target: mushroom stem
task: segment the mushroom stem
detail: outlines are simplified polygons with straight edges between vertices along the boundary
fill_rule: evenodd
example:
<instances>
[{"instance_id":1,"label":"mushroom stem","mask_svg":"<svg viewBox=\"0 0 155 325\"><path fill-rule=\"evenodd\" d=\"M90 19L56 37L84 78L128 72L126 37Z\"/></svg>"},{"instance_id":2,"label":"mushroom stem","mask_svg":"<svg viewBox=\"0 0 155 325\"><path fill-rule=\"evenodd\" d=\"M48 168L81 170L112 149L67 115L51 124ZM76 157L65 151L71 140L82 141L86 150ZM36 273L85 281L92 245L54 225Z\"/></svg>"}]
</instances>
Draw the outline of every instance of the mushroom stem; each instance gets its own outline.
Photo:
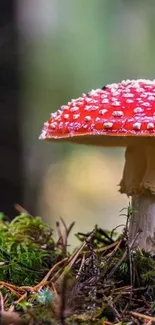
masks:
<instances>
[{"instance_id":1,"label":"mushroom stem","mask_svg":"<svg viewBox=\"0 0 155 325\"><path fill-rule=\"evenodd\" d=\"M126 150L125 157L125 164L124 168L123 177L120 183L120 192L124 193L132 197L132 206L134 209L130 222L129 229L129 242L131 242L136 235L139 229L143 231L136 240L135 245L148 251L153 251L153 243L155 247L155 146L149 142L147 145L142 145L128 146Z\"/></svg>"},{"instance_id":2,"label":"mushroom stem","mask_svg":"<svg viewBox=\"0 0 155 325\"><path fill-rule=\"evenodd\" d=\"M151 194L147 195L143 194L141 195L133 195L132 198L132 206L134 210L130 220L129 229L129 242L131 242L136 235L139 230L142 230L141 234L138 237L135 243L135 247L138 246L146 251L151 252L155 251L155 195Z\"/></svg>"}]
</instances>

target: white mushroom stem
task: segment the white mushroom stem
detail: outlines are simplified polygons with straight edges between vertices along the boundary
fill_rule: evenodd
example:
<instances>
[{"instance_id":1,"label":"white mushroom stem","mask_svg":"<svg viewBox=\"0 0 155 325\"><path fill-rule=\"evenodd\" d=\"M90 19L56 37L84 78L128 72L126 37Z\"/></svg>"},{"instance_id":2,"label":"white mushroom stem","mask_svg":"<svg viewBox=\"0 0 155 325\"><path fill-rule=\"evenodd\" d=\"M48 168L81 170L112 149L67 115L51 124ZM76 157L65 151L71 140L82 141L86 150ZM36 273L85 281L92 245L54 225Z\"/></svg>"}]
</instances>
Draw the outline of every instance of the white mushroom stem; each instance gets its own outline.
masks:
<instances>
[{"instance_id":1,"label":"white mushroom stem","mask_svg":"<svg viewBox=\"0 0 155 325\"><path fill-rule=\"evenodd\" d=\"M129 196L132 196L132 206L134 211L131 218L129 228L129 241L131 242L136 235L138 230L142 230L142 232L137 239L135 246L142 248L147 251L153 251L153 245L155 250L155 145L149 144L147 145L142 145L128 146L126 150L125 159L126 159L125 164L123 175L120 185L120 192L125 193Z\"/></svg>"},{"instance_id":2,"label":"white mushroom stem","mask_svg":"<svg viewBox=\"0 0 155 325\"><path fill-rule=\"evenodd\" d=\"M155 251L155 195L149 194L151 195L147 195L143 194L144 195L133 195L132 198L132 203L133 209L137 211L133 213L130 220L129 231L129 242L131 242L136 235L139 230L142 230L142 232L137 238L136 243L135 241L135 246L138 246L146 251L150 252L151 251Z\"/></svg>"}]
</instances>

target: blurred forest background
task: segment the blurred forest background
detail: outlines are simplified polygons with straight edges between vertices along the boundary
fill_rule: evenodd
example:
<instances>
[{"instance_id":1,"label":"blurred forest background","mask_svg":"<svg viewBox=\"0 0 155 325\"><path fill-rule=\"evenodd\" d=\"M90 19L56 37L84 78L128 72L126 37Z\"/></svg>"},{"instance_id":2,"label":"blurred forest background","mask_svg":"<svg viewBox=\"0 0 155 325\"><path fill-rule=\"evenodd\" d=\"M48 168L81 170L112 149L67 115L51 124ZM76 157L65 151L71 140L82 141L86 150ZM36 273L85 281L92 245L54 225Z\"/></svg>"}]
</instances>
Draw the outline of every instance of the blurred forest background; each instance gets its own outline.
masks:
<instances>
[{"instance_id":1,"label":"blurred forest background","mask_svg":"<svg viewBox=\"0 0 155 325\"><path fill-rule=\"evenodd\" d=\"M0 176L1 188L0 210L4 209L9 215L6 205L16 202L23 205L30 213L40 215L53 226L56 220L61 216L68 224L75 220L76 224L74 231L89 231L96 224L109 229L124 222L123 216L119 216L120 210L128 205L129 199L118 192L118 186L122 173L124 161L124 150L119 148L101 148L55 143L46 143L38 139L43 124L53 112L72 98L78 97L84 92L101 87L108 83L118 82L124 79L155 78L155 0L27 0L21 0L15 1L1 0L0 9L0 74L0 96L1 124L1 147L9 146L4 160L3 149L1 156L2 163ZM6 195L11 199L4 205Z\"/></svg>"}]
</instances>

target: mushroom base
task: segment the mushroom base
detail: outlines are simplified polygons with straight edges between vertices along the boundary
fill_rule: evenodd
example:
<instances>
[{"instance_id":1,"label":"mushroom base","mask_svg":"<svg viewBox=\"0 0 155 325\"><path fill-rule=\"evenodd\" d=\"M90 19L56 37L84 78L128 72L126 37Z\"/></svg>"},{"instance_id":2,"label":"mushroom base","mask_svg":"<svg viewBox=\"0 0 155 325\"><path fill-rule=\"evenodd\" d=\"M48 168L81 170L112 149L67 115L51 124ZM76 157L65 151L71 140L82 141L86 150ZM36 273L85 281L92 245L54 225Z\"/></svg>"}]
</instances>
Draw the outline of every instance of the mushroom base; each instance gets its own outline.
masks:
<instances>
[{"instance_id":1,"label":"mushroom base","mask_svg":"<svg viewBox=\"0 0 155 325\"><path fill-rule=\"evenodd\" d=\"M155 195L152 194L148 195L142 194L144 195L133 195L132 198L132 206L134 211L132 215L130 220L129 231L129 242L130 242L134 239L136 235L139 230L143 230L142 231L138 237L134 245L135 247L138 246L148 252L150 252L155 253Z\"/></svg>"}]
</instances>

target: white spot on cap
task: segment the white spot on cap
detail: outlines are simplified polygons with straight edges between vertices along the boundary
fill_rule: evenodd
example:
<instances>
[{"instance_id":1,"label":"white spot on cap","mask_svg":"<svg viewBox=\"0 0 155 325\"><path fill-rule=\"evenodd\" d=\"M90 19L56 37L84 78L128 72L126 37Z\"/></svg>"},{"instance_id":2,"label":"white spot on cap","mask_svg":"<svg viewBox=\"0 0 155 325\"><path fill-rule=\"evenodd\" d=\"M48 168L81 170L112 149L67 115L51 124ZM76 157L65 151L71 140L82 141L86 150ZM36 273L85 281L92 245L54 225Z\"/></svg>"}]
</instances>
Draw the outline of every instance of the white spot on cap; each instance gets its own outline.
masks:
<instances>
[{"instance_id":1,"label":"white spot on cap","mask_svg":"<svg viewBox=\"0 0 155 325\"><path fill-rule=\"evenodd\" d=\"M131 81L130 79L129 79L125 80L124 80L120 83L123 85L127 85L132 82Z\"/></svg>"},{"instance_id":2,"label":"white spot on cap","mask_svg":"<svg viewBox=\"0 0 155 325\"><path fill-rule=\"evenodd\" d=\"M140 107L136 107L134 110L135 113L141 113L145 110L144 109Z\"/></svg>"},{"instance_id":3,"label":"white spot on cap","mask_svg":"<svg viewBox=\"0 0 155 325\"><path fill-rule=\"evenodd\" d=\"M113 89L118 88L118 84L116 83L111 83L113 84L109 84L108 83L107 88L115 88Z\"/></svg>"},{"instance_id":4,"label":"white spot on cap","mask_svg":"<svg viewBox=\"0 0 155 325\"><path fill-rule=\"evenodd\" d=\"M105 109L103 109L99 111L99 114L103 115L109 110Z\"/></svg>"},{"instance_id":5,"label":"white spot on cap","mask_svg":"<svg viewBox=\"0 0 155 325\"><path fill-rule=\"evenodd\" d=\"M117 96L120 95L120 92L115 90L115 88L112 92L113 96Z\"/></svg>"},{"instance_id":6,"label":"white spot on cap","mask_svg":"<svg viewBox=\"0 0 155 325\"><path fill-rule=\"evenodd\" d=\"M106 94L108 93L103 92L105 93L101 94L101 98L105 99L105 97L106 99L108 95Z\"/></svg>"},{"instance_id":7,"label":"white spot on cap","mask_svg":"<svg viewBox=\"0 0 155 325\"><path fill-rule=\"evenodd\" d=\"M100 121L100 118L98 117L96 117L95 121L98 122Z\"/></svg>"},{"instance_id":8,"label":"white spot on cap","mask_svg":"<svg viewBox=\"0 0 155 325\"><path fill-rule=\"evenodd\" d=\"M46 131L44 129L39 137L39 139L43 140L42 139L44 140L46 137Z\"/></svg>"},{"instance_id":9,"label":"white spot on cap","mask_svg":"<svg viewBox=\"0 0 155 325\"><path fill-rule=\"evenodd\" d=\"M126 98L130 98L135 96L131 93L126 93L122 95L122 97Z\"/></svg>"},{"instance_id":10,"label":"white spot on cap","mask_svg":"<svg viewBox=\"0 0 155 325\"><path fill-rule=\"evenodd\" d=\"M78 102L82 102L82 104L84 100L83 97L80 97L75 100Z\"/></svg>"},{"instance_id":11,"label":"white spot on cap","mask_svg":"<svg viewBox=\"0 0 155 325\"><path fill-rule=\"evenodd\" d=\"M147 102L143 102L142 105L146 107L149 107L150 105L151 104Z\"/></svg>"},{"instance_id":12,"label":"white spot on cap","mask_svg":"<svg viewBox=\"0 0 155 325\"><path fill-rule=\"evenodd\" d=\"M133 124L133 128L136 130L140 130L141 126L141 123L137 122Z\"/></svg>"},{"instance_id":13,"label":"white spot on cap","mask_svg":"<svg viewBox=\"0 0 155 325\"><path fill-rule=\"evenodd\" d=\"M63 105L62 107L61 105L61 110L65 110L69 108L68 107L67 105Z\"/></svg>"},{"instance_id":14,"label":"white spot on cap","mask_svg":"<svg viewBox=\"0 0 155 325\"><path fill-rule=\"evenodd\" d=\"M137 87L136 90L136 92L144 92L144 89L139 87Z\"/></svg>"},{"instance_id":15,"label":"white spot on cap","mask_svg":"<svg viewBox=\"0 0 155 325\"><path fill-rule=\"evenodd\" d=\"M147 98L147 94L145 93L143 93L139 96L142 98Z\"/></svg>"},{"instance_id":16,"label":"white spot on cap","mask_svg":"<svg viewBox=\"0 0 155 325\"><path fill-rule=\"evenodd\" d=\"M103 98L101 102L104 104L108 103L107 104L109 103L109 99L105 98L104 100Z\"/></svg>"},{"instance_id":17,"label":"white spot on cap","mask_svg":"<svg viewBox=\"0 0 155 325\"><path fill-rule=\"evenodd\" d=\"M52 122L50 125L51 128L55 129L57 125L57 122Z\"/></svg>"},{"instance_id":18,"label":"white spot on cap","mask_svg":"<svg viewBox=\"0 0 155 325\"><path fill-rule=\"evenodd\" d=\"M85 111L89 111L91 107L90 105L86 105L84 108Z\"/></svg>"},{"instance_id":19,"label":"white spot on cap","mask_svg":"<svg viewBox=\"0 0 155 325\"><path fill-rule=\"evenodd\" d=\"M151 94L148 98L148 100L155 100L155 97L152 95Z\"/></svg>"},{"instance_id":20,"label":"white spot on cap","mask_svg":"<svg viewBox=\"0 0 155 325\"><path fill-rule=\"evenodd\" d=\"M61 122L59 124L59 128L62 128L64 124L65 123Z\"/></svg>"},{"instance_id":21,"label":"white spot on cap","mask_svg":"<svg viewBox=\"0 0 155 325\"><path fill-rule=\"evenodd\" d=\"M92 89L89 93L89 95L93 95L91 96L96 95L96 90Z\"/></svg>"},{"instance_id":22,"label":"white spot on cap","mask_svg":"<svg viewBox=\"0 0 155 325\"><path fill-rule=\"evenodd\" d=\"M73 119L78 119L80 116L80 114L73 114Z\"/></svg>"},{"instance_id":23,"label":"white spot on cap","mask_svg":"<svg viewBox=\"0 0 155 325\"><path fill-rule=\"evenodd\" d=\"M46 127L50 126L49 125L49 122L45 122L44 125Z\"/></svg>"},{"instance_id":24,"label":"white spot on cap","mask_svg":"<svg viewBox=\"0 0 155 325\"><path fill-rule=\"evenodd\" d=\"M90 110L93 111L98 109L98 106L90 106Z\"/></svg>"},{"instance_id":25,"label":"white spot on cap","mask_svg":"<svg viewBox=\"0 0 155 325\"><path fill-rule=\"evenodd\" d=\"M132 103L135 102L131 99L128 99L127 98L126 103Z\"/></svg>"},{"instance_id":26,"label":"white spot on cap","mask_svg":"<svg viewBox=\"0 0 155 325\"><path fill-rule=\"evenodd\" d=\"M147 124L147 129L149 130L154 128L154 123L151 122Z\"/></svg>"},{"instance_id":27,"label":"white spot on cap","mask_svg":"<svg viewBox=\"0 0 155 325\"><path fill-rule=\"evenodd\" d=\"M54 118L57 116L57 112L53 113L51 113L51 117Z\"/></svg>"},{"instance_id":28,"label":"white spot on cap","mask_svg":"<svg viewBox=\"0 0 155 325\"><path fill-rule=\"evenodd\" d=\"M64 114L64 119L68 119L69 118L69 114Z\"/></svg>"},{"instance_id":29,"label":"white spot on cap","mask_svg":"<svg viewBox=\"0 0 155 325\"><path fill-rule=\"evenodd\" d=\"M85 98L86 102L90 103L91 101L92 103L92 98L87 97Z\"/></svg>"},{"instance_id":30,"label":"white spot on cap","mask_svg":"<svg viewBox=\"0 0 155 325\"><path fill-rule=\"evenodd\" d=\"M104 126L106 129L111 128L112 128L113 124L112 122L106 122L105 121Z\"/></svg>"},{"instance_id":31,"label":"white spot on cap","mask_svg":"<svg viewBox=\"0 0 155 325\"><path fill-rule=\"evenodd\" d=\"M113 111L112 115L115 116L119 117L124 115L125 114L121 111Z\"/></svg>"},{"instance_id":32,"label":"white spot on cap","mask_svg":"<svg viewBox=\"0 0 155 325\"><path fill-rule=\"evenodd\" d=\"M122 104L118 101L115 101L111 103L113 104L111 105L116 106L120 106Z\"/></svg>"},{"instance_id":33,"label":"white spot on cap","mask_svg":"<svg viewBox=\"0 0 155 325\"><path fill-rule=\"evenodd\" d=\"M116 87L112 87L114 88L111 88L111 92L113 93L116 92Z\"/></svg>"},{"instance_id":34,"label":"white spot on cap","mask_svg":"<svg viewBox=\"0 0 155 325\"><path fill-rule=\"evenodd\" d=\"M76 103L72 104L74 105L79 104L77 105L81 105L85 102L81 100L77 100Z\"/></svg>"},{"instance_id":35,"label":"white spot on cap","mask_svg":"<svg viewBox=\"0 0 155 325\"><path fill-rule=\"evenodd\" d=\"M60 121L61 117L61 115L57 115L54 120L56 121Z\"/></svg>"},{"instance_id":36,"label":"white spot on cap","mask_svg":"<svg viewBox=\"0 0 155 325\"><path fill-rule=\"evenodd\" d=\"M90 121L91 119L91 117L89 116L85 116L84 120L85 118L85 121Z\"/></svg>"},{"instance_id":37,"label":"white spot on cap","mask_svg":"<svg viewBox=\"0 0 155 325\"><path fill-rule=\"evenodd\" d=\"M75 106L74 106L69 109L71 110L69 111L74 112L79 110L79 107Z\"/></svg>"}]
</instances>

